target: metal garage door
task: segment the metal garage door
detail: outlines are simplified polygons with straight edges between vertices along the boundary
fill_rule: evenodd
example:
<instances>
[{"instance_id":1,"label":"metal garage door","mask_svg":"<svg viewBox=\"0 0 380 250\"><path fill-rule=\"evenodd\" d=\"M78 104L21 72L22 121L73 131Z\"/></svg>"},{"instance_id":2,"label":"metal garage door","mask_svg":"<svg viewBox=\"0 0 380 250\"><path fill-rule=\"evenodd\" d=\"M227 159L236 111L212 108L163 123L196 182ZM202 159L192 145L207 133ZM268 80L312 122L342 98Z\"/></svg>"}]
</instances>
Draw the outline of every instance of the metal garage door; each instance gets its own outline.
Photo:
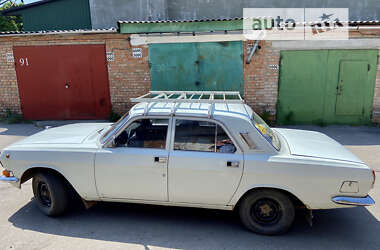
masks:
<instances>
[{"instance_id":1,"label":"metal garage door","mask_svg":"<svg viewBox=\"0 0 380 250\"><path fill-rule=\"evenodd\" d=\"M281 67L279 85L277 116L277 123L282 124L365 124L370 123L374 88L377 65L377 50L317 50L315 51L285 51L281 52Z\"/></svg>"},{"instance_id":2,"label":"metal garage door","mask_svg":"<svg viewBox=\"0 0 380 250\"><path fill-rule=\"evenodd\" d=\"M209 42L205 43L189 43L167 44L151 44L149 47L149 59L152 84L152 90L193 90L212 91L216 90L225 91L240 91L243 95L243 57L242 42Z\"/></svg>"},{"instance_id":3,"label":"metal garage door","mask_svg":"<svg viewBox=\"0 0 380 250\"><path fill-rule=\"evenodd\" d=\"M22 111L25 118L30 119L52 119L56 120L69 119L102 119L108 117L110 110L110 99L108 77L106 62L105 49L104 45L63 45L61 46L17 46L13 47L15 60L19 91Z\"/></svg>"}]
</instances>

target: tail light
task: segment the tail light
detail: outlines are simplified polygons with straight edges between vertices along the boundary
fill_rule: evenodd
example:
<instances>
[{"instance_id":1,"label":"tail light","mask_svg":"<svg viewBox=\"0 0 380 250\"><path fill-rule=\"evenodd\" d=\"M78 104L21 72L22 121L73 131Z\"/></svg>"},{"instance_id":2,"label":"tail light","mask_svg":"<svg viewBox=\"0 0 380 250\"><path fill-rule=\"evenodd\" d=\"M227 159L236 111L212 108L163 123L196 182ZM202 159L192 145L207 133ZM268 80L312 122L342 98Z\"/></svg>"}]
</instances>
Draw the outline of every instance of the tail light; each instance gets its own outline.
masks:
<instances>
[{"instance_id":1,"label":"tail light","mask_svg":"<svg viewBox=\"0 0 380 250\"><path fill-rule=\"evenodd\" d=\"M376 177L376 173L374 169L372 169L373 180L372 185L373 187L375 185Z\"/></svg>"}]
</instances>

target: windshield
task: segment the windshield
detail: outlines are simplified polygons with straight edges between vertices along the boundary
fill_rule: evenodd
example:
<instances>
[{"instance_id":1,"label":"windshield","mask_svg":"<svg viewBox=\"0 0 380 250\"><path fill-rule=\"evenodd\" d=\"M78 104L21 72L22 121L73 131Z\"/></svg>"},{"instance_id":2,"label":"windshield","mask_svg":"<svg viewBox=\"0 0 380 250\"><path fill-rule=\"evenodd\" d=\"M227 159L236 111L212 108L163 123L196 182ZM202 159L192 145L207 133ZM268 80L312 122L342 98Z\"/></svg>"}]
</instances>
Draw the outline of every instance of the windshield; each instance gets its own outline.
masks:
<instances>
[{"instance_id":1,"label":"windshield","mask_svg":"<svg viewBox=\"0 0 380 250\"><path fill-rule=\"evenodd\" d=\"M109 137L112 131L117 130L123 125L123 121L127 119L128 113L127 113L119 119L116 123L112 124L112 125L103 135L101 139L101 143L104 143Z\"/></svg>"},{"instance_id":2,"label":"windshield","mask_svg":"<svg viewBox=\"0 0 380 250\"><path fill-rule=\"evenodd\" d=\"M271 143L273 147L277 150L280 150L280 142L277 136L270 127L266 124L264 120L254 112L252 114L252 120L255 127L264 138Z\"/></svg>"}]
</instances>

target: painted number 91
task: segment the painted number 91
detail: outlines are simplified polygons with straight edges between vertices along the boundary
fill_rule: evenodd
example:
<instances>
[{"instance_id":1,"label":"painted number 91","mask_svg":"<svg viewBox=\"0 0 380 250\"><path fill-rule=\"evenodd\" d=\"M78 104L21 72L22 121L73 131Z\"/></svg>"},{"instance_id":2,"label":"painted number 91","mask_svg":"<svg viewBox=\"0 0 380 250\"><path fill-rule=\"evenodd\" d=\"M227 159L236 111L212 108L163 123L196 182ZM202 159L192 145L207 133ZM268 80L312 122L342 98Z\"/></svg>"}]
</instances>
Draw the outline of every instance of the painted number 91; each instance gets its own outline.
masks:
<instances>
[{"instance_id":1,"label":"painted number 91","mask_svg":"<svg viewBox=\"0 0 380 250\"><path fill-rule=\"evenodd\" d=\"M28 58L20 58L19 61L20 65L23 66L29 66L29 63Z\"/></svg>"}]
</instances>

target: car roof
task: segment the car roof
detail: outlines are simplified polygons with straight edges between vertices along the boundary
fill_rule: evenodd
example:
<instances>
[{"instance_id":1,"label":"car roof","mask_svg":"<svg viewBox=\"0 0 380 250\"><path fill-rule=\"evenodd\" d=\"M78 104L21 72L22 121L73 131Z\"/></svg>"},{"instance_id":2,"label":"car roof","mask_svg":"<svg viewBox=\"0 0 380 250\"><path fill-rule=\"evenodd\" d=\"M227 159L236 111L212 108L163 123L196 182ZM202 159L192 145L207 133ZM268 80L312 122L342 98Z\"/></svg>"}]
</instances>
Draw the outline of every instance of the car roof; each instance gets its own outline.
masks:
<instances>
[{"instance_id":1,"label":"car roof","mask_svg":"<svg viewBox=\"0 0 380 250\"><path fill-rule=\"evenodd\" d=\"M220 118L227 117L231 117L249 120L251 119L253 112L251 108L247 105L242 103L212 103L214 104L206 103L176 103L154 102L141 102L132 107L129 113L132 116L142 115L155 116L168 116L172 115L179 116L187 116L206 117L206 118L211 116Z\"/></svg>"}]
</instances>

